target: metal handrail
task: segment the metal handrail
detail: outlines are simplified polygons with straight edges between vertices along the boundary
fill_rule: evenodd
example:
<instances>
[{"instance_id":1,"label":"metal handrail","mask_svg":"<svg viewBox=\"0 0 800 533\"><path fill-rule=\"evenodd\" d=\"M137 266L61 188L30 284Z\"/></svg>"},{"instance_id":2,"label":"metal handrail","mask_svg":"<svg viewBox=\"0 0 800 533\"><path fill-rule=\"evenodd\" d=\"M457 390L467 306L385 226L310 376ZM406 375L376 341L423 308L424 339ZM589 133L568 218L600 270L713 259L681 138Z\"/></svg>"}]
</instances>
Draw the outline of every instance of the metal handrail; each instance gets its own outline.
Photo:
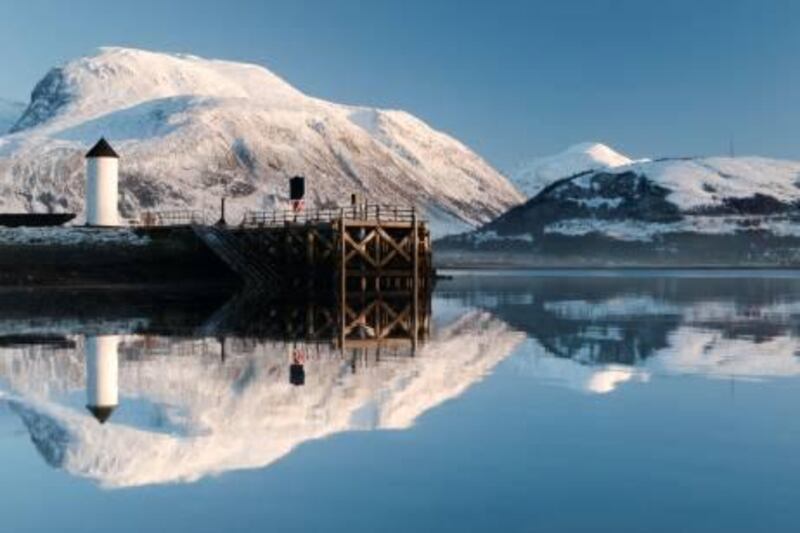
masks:
<instances>
[{"instance_id":1,"label":"metal handrail","mask_svg":"<svg viewBox=\"0 0 800 533\"><path fill-rule=\"evenodd\" d=\"M182 225L207 224L207 218L205 212L194 210L170 210L168 211L146 212L141 216L140 222L142 226L171 226Z\"/></svg>"},{"instance_id":2,"label":"metal handrail","mask_svg":"<svg viewBox=\"0 0 800 533\"><path fill-rule=\"evenodd\" d=\"M241 224L244 227L280 227L289 224L330 223L343 219L352 221L375 220L385 222L412 222L419 219L416 208L406 206L378 204L362 204L338 208L316 209L297 212L287 209L268 211L246 211ZM160 226L203 225L209 223L205 212L194 210L168 210L166 211L152 211L143 213L139 221L140 225L147 227Z\"/></svg>"},{"instance_id":3,"label":"metal handrail","mask_svg":"<svg viewBox=\"0 0 800 533\"><path fill-rule=\"evenodd\" d=\"M417 217L416 208L396 205L364 204L338 208L318 209L296 212L289 210L259 211L249 211L245 214L242 225L263 227L268 226L282 226L293 223L317 223L321 222L328 223L342 219L349 220L374 220L390 222L413 222Z\"/></svg>"}]
</instances>

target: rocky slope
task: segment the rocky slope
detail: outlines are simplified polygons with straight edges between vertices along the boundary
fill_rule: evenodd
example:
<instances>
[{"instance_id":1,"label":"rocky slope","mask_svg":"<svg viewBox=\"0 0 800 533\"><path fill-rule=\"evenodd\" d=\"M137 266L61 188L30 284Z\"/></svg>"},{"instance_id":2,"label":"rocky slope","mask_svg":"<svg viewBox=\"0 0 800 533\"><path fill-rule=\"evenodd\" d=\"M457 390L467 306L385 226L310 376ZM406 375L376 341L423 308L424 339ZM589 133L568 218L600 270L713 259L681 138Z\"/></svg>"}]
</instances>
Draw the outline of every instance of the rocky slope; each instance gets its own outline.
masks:
<instances>
[{"instance_id":1,"label":"rocky slope","mask_svg":"<svg viewBox=\"0 0 800 533\"><path fill-rule=\"evenodd\" d=\"M467 147L405 112L336 104L307 96L261 66L118 48L105 48L94 56L77 59L50 71L34 88L29 106L8 135L0 137L0 211L83 211L83 152L102 135L109 139L121 155L121 210L126 217L136 217L141 211L186 208L215 210L219 197L226 189L234 218L249 209L266 209L285 206L288 176L306 175L310 206L330 206L346 200L357 190L373 201L416 204L438 223L438 228L465 227L485 222L524 199L513 185Z\"/></svg>"},{"instance_id":2,"label":"rocky slope","mask_svg":"<svg viewBox=\"0 0 800 533\"><path fill-rule=\"evenodd\" d=\"M705 158L665 159L632 163L611 169L589 171L553 183L523 205L515 208L473 233L444 241L444 248L498 252L503 250L531 254L548 263L588 265L640 264L657 265L785 266L800 264L800 162L751 157L733 158Z\"/></svg>"}]
</instances>

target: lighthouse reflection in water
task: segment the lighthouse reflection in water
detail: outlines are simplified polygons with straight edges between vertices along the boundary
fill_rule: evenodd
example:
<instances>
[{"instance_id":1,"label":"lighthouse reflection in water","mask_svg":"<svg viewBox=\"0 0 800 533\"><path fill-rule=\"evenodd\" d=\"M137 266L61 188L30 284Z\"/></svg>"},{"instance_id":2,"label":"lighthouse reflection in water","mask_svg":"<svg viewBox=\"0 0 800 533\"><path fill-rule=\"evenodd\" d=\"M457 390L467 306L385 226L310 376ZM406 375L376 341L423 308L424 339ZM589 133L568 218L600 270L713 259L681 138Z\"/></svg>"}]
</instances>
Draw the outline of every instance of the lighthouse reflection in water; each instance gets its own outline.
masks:
<instances>
[{"instance_id":1,"label":"lighthouse reflection in water","mask_svg":"<svg viewBox=\"0 0 800 533\"><path fill-rule=\"evenodd\" d=\"M484 353L474 334L470 351L454 345L470 341L454 329L442 329L430 344L463 354L454 360L427 357L431 326L429 294L414 298L407 294L349 295L340 302L275 302L247 295L143 294L81 295L80 305L64 306L63 295L28 294L29 315L18 307L4 309L0 297L0 329L17 331L14 349L0 360L0 376L6 384L3 397L17 411L46 463L109 488L192 481L214 473L267 466L307 441L350 430L409 427L415 418L485 372L487 365L509 351L501 346ZM426 392L425 378L439 379L443 370L455 380ZM81 402L76 397L76 385L86 389ZM43 336L40 326L47 321L52 325Z\"/></svg>"},{"instance_id":2,"label":"lighthouse reflection in water","mask_svg":"<svg viewBox=\"0 0 800 533\"><path fill-rule=\"evenodd\" d=\"M188 495L208 510L224 504L233 520L250 520L265 500L275 504L264 511L271 519L278 508L292 511L275 522L275 530L288 530L311 502L324 502L317 515L345 522L354 516L338 497L378 502L370 527L402 501L430 513L404 516L396 530L421 530L407 520L436 516L465 530L485 519L517 512L515 524L542 518L545 530L562 531L563 501L580 501L611 524L621 499L654 514L672 530L685 530L675 509L720 509L729 501L747 502L729 509L751 509L790 521L799 493L795 477L800 426L793 407L800 398L800 280L782 273L726 276L703 272L691 275L463 275L439 284L434 295L350 294L338 302L274 302L250 295L146 293L0 293L0 442L8 458L0 483L12 497L20 486L40 490L33 477L84 491L74 504L88 510L115 501L112 523L138 492L115 489L145 487L178 503ZM191 530L211 530L212 525L186 517ZM587 520L573 529L594 530ZM457 502L465 517L449 512ZM532 513L528 499L543 503ZM685 492L697 484L708 490Z\"/></svg>"},{"instance_id":3,"label":"lighthouse reflection in water","mask_svg":"<svg viewBox=\"0 0 800 533\"><path fill-rule=\"evenodd\" d=\"M118 347L121 337L114 335L105 336L90 336L85 339L87 408L98 421L102 424L108 420L118 405L119 401L118 370L119 360Z\"/></svg>"}]
</instances>

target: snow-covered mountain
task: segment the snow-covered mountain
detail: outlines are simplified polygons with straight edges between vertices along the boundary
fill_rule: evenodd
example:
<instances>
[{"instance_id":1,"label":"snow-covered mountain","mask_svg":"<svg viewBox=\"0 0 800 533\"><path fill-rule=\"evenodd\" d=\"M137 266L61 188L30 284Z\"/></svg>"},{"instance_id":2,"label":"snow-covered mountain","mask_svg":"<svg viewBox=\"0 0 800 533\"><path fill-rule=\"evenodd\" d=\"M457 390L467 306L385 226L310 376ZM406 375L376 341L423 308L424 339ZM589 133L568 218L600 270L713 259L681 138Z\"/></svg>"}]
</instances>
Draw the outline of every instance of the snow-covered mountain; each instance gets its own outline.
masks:
<instances>
[{"instance_id":1,"label":"snow-covered mountain","mask_svg":"<svg viewBox=\"0 0 800 533\"><path fill-rule=\"evenodd\" d=\"M545 187L561 179L592 170L598 170L612 168L630 164L634 161L603 144L591 142L587 142L572 146L557 154L534 159L521 165L511 178L521 191L529 197L533 197Z\"/></svg>"},{"instance_id":2,"label":"snow-covered mountain","mask_svg":"<svg viewBox=\"0 0 800 533\"><path fill-rule=\"evenodd\" d=\"M543 259L550 257L557 263L610 265L624 263L718 265L739 266L800 265L800 162L751 157L732 158L710 157L706 158L676 158L634 162L624 166L587 172L557 181L525 204L517 207L472 234L444 241L457 246L497 250L512 247Z\"/></svg>"},{"instance_id":3,"label":"snow-covered mountain","mask_svg":"<svg viewBox=\"0 0 800 533\"><path fill-rule=\"evenodd\" d=\"M10 129L19 119L25 109L25 105L21 103L0 98L0 135L7 133Z\"/></svg>"},{"instance_id":4,"label":"snow-covered mountain","mask_svg":"<svg viewBox=\"0 0 800 533\"><path fill-rule=\"evenodd\" d=\"M109 139L121 155L121 211L130 218L143 211L177 208L214 209L226 187L233 217L249 209L267 209L282 205L288 194L286 179L294 175L307 176L307 205L328 206L346 201L351 192L362 192L368 200L417 205L438 222L451 225L483 223L524 198L505 178L463 144L405 112L336 104L307 96L261 66L120 48L104 48L96 55L78 59L50 71L34 88L30 103L10 134L0 138L0 209L34 211L83 210L83 152L102 135Z\"/></svg>"}]
</instances>

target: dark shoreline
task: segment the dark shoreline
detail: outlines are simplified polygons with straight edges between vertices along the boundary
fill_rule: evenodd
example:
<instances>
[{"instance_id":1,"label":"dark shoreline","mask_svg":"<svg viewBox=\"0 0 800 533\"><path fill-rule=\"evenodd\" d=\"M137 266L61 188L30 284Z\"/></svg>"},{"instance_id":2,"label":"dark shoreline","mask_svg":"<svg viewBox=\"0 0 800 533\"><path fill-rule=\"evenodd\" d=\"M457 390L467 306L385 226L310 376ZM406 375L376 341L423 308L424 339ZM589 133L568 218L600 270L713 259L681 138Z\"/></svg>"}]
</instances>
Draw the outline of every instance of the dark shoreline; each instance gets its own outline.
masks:
<instances>
[{"instance_id":1,"label":"dark shoreline","mask_svg":"<svg viewBox=\"0 0 800 533\"><path fill-rule=\"evenodd\" d=\"M628 241L597 234L570 236L538 235L529 242L502 240L481 243L458 237L441 239L434 243L436 255L435 266L441 269L453 268L538 269L704 269L800 269L800 237L774 235L764 231L753 230L728 234L710 235L690 233L669 234L648 241Z\"/></svg>"},{"instance_id":2,"label":"dark shoreline","mask_svg":"<svg viewBox=\"0 0 800 533\"><path fill-rule=\"evenodd\" d=\"M240 281L196 236L190 227L158 228L101 228L63 227L59 228L6 230L5 241L0 242L0 288L27 288L32 287L58 289L90 289L138 287L163 287L167 289L192 289L239 286Z\"/></svg>"}]
</instances>

